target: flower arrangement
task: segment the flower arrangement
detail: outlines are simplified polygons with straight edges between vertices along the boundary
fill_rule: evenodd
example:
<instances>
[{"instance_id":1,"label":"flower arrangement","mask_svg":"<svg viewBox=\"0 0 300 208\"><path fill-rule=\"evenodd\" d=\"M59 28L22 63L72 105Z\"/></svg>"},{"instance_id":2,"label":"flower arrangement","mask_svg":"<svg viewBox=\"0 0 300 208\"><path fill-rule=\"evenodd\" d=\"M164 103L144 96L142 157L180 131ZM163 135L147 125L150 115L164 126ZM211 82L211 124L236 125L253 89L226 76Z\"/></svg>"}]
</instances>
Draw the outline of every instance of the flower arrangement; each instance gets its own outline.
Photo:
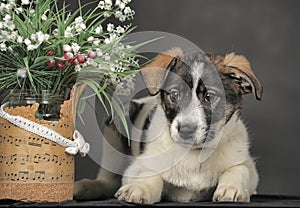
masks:
<instances>
[{"instance_id":1,"label":"flower arrangement","mask_svg":"<svg viewBox=\"0 0 300 208\"><path fill-rule=\"evenodd\" d=\"M34 94L40 95L44 89L58 95L63 94L67 88L72 88L79 76L81 80L92 88L97 95L105 94L105 90L109 83L118 83L121 78L134 72L139 66L134 51L136 48L122 42L125 36L133 30L132 25L118 26L107 22L109 17L114 17L122 22L132 19L135 13L128 5L131 0L102 0L98 2L92 2L81 5L80 0L78 1L79 7L76 11L70 12L67 5L63 1L63 6L59 7L57 1L53 0L37 0L33 1L25 0L1 0L0 6L0 94L6 92L11 89L19 89L20 91L29 90ZM97 5L97 8L89 9L89 5ZM83 14L83 10L88 10L84 13Z\"/></svg>"}]
</instances>

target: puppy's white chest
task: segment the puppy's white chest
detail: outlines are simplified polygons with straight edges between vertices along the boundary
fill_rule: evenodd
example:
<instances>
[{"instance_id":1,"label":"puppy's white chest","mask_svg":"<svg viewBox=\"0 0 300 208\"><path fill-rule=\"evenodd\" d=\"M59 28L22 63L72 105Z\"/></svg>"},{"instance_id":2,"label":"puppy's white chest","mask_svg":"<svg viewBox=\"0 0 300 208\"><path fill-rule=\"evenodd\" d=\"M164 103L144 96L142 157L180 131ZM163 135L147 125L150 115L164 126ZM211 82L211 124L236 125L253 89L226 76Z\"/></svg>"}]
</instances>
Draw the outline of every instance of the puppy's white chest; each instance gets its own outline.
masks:
<instances>
[{"instance_id":1,"label":"puppy's white chest","mask_svg":"<svg viewBox=\"0 0 300 208\"><path fill-rule=\"evenodd\" d=\"M183 159L171 168L163 173L162 176L163 180L176 186L180 187L184 187L188 189L195 190L200 190L212 187L216 185L218 180L219 171L215 169L212 171L207 166L206 162L200 163L199 161L198 154L188 153Z\"/></svg>"}]
</instances>

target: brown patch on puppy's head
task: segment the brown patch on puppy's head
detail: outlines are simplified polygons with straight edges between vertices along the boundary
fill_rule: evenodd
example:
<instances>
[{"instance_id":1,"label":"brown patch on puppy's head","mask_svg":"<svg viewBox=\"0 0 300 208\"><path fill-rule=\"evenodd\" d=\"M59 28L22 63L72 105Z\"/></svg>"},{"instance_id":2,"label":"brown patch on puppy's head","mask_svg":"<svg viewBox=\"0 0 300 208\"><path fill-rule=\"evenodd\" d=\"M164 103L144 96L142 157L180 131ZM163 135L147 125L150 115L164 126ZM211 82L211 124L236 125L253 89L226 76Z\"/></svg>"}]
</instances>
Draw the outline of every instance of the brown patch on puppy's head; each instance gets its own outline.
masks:
<instances>
[{"instance_id":1,"label":"brown patch on puppy's head","mask_svg":"<svg viewBox=\"0 0 300 208\"><path fill-rule=\"evenodd\" d=\"M173 66L176 65L177 60L176 58L183 56L183 51L179 48L175 48L170 50L156 56L154 60L150 63L143 67L141 70L145 83L148 89L150 94L153 95L157 94L161 88L164 82L169 69Z\"/></svg>"},{"instance_id":2,"label":"brown patch on puppy's head","mask_svg":"<svg viewBox=\"0 0 300 208\"><path fill-rule=\"evenodd\" d=\"M260 100L262 96L263 89L261 84L257 78L252 70L249 62L245 57L241 55L236 55L235 53L232 53L225 55L225 57L218 55L208 54L208 56L212 62L222 74L229 76L233 81L232 83L232 87L237 91L238 91L242 94L246 94L251 92L255 95L257 100Z\"/></svg>"}]
</instances>

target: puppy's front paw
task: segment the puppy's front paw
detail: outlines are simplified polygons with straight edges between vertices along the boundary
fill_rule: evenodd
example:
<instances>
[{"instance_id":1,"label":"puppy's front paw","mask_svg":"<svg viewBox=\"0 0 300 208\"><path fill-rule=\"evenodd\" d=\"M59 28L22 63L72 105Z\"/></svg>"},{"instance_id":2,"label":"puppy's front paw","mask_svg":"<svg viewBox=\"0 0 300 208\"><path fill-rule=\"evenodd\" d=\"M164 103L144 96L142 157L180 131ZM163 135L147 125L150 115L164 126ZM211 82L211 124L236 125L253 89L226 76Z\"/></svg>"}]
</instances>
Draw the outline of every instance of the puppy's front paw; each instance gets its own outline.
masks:
<instances>
[{"instance_id":1,"label":"puppy's front paw","mask_svg":"<svg viewBox=\"0 0 300 208\"><path fill-rule=\"evenodd\" d=\"M128 184L123 186L119 189L115 195L120 201L125 201L129 202L138 203L152 204L159 201L161 199L155 199L154 194L155 196L155 193L151 193L151 191L147 185L140 183L136 183L132 184Z\"/></svg>"},{"instance_id":2,"label":"puppy's front paw","mask_svg":"<svg viewBox=\"0 0 300 208\"><path fill-rule=\"evenodd\" d=\"M248 190L247 189L243 189L235 186L223 185L220 186L219 185L215 192L213 198L214 201L231 201L246 202L250 202L250 195Z\"/></svg>"}]
</instances>

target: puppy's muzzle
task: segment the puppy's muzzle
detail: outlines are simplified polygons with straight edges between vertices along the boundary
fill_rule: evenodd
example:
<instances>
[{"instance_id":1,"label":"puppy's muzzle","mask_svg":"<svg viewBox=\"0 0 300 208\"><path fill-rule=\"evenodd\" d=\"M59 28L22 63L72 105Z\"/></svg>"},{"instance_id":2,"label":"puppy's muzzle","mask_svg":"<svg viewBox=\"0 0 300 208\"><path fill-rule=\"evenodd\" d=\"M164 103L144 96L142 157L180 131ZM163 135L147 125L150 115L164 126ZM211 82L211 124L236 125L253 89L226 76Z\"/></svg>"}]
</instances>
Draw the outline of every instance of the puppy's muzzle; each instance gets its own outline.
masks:
<instances>
[{"instance_id":1,"label":"puppy's muzzle","mask_svg":"<svg viewBox=\"0 0 300 208\"><path fill-rule=\"evenodd\" d=\"M198 127L197 124L189 123L178 123L177 130L178 128L178 133L181 138L185 140L194 140L195 138L195 134L197 130Z\"/></svg>"}]
</instances>

